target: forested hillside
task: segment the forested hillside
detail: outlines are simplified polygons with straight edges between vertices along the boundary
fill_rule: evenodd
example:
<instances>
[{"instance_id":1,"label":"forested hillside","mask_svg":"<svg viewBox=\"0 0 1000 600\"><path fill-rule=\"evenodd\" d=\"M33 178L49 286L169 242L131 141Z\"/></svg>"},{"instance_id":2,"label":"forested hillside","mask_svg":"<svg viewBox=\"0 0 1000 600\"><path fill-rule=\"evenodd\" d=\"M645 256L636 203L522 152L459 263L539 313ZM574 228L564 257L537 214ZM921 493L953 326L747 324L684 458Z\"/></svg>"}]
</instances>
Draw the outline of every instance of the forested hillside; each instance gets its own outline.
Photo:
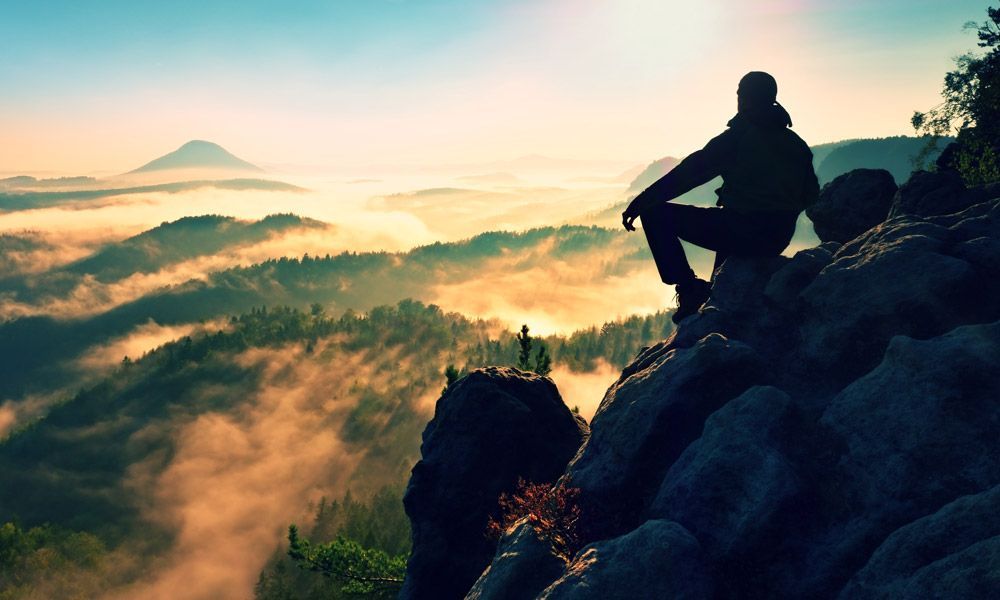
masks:
<instances>
[{"instance_id":1,"label":"forested hillside","mask_svg":"<svg viewBox=\"0 0 1000 600\"><path fill-rule=\"evenodd\" d=\"M378 306L365 313L349 311L332 318L317 304L309 310L258 308L234 317L214 331L174 341L144 356L127 358L110 377L55 406L43 418L22 426L0 444L0 521L20 522L19 536L44 523L92 537L85 563L96 569L116 551L164 559L169 566L142 585L167 589L196 566L184 558L218 543L204 535L242 545L240 578L253 578L289 523L308 513L308 506L322 497L341 500L345 489L367 503L372 494L398 491L417 455L420 432L445 382L444 368L453 364L458 372L490 364L516 364L519 347L513 333L495 322L471 319L408 299L395 306ZM641 347L661 338L672 329L667 312L610 323L568 336L537 339L567 376L609 363L619 369ZM62 538L49 535L40 542L24 545L9 561L22 561L42 547L57 547ZM217 515L217 506L244 503L247 509ZM389 547L355 531L360 543ZM3 591L21 590L11 582ZM64 585L85 585L77 578ZM334 526L318 527L319 536ZM154 568L152 562L135 568Z\"/></svg>"},{"instance_id":2,"label":"forested hillside","mask_svg":"<svg viewBox=\"0 0 1000 600\"><path fill-rule=\"evenodd\" d=\"M437 243L402 253L374 252L345 252L332 256L271 259L251 266L232 268L205 274L170 287L157 288L135 299L93 314L61 319L46 315L20 317L0 324L0 355L8 357L0 366L0 399L48 391L79 376L72 360L92 346L122 336L151 321L163 326L194 324L249 311L254 307L284 305L305 309L318 302L331 314L350 309L361 311L409 298L431 301L449 287L497 276L537 272L539 277L554 266L587 264L593 267L576 275L583 287L649 267L642 238L596 227L565 226L530 230L522 233L488 232L458 243ZM97 275L110 278L127 267L135 268L185 253L210 252L209 245L225 243L227 230L235 228L242 241L257 230L274 231L279 225L310 226L308 221L296 225L296 217L284 216L244 226L214 216L167 226L102 250L53 274L35 275L6 292L11 303L47 303L46 282L74 277L79 280L63 300L70 303L84 286L93 294L113 294L117 287L94 282ZM524 284L508 289L494 288L493 293L516 304ZM196 232L206 226L206 236Z\"/></svg>"}]
</instances>

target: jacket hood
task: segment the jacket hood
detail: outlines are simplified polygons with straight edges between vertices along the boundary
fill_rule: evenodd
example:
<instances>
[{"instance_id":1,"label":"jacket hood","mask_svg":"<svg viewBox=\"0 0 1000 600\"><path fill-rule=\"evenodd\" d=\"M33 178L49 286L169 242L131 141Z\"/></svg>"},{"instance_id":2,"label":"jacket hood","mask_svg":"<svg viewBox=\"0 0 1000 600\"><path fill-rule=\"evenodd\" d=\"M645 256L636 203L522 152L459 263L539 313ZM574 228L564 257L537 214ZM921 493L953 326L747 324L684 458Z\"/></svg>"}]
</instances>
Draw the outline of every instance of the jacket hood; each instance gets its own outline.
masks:
<instances>
[{"instance_id":1,"label":"jacket hood","mask_svg":"<svg viewBox=\"0 0 1000 600\"><path fill-rule=\"evenodd\" d=\"M792 127L792 122L791 117L785 108L776 102L773 104L761 107L749 108L739 112L727 124L730 128L743 123L752 123L764 127L773 127L777 128Z\"/></svg>"}]
</instances>

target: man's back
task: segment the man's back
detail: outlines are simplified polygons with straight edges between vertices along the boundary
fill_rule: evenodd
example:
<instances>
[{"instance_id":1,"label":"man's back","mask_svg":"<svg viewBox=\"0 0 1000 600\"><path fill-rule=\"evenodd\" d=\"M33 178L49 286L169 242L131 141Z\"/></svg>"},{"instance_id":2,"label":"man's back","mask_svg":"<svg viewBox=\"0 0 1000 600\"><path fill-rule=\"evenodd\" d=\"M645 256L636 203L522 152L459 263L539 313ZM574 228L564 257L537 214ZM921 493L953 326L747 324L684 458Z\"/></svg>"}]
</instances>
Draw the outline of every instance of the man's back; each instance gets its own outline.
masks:
<instances>
[{"instance_id":1,"label":"man's back","mask_svg":"<svg viewBox=\"0 0 1000 600\"><path fill-rule=\"evenodd\" d=\"M757 123L742 118L739 123L733 123L730 133L734 139L733 150L722 170L724 185L719 191L719 205L742 212L765 211L801 211L814 201L818 192L818 186L812 164L812 154L806 143L794 132L783 125L777 126L770 123Z\"/></svg>"}]
</instances>

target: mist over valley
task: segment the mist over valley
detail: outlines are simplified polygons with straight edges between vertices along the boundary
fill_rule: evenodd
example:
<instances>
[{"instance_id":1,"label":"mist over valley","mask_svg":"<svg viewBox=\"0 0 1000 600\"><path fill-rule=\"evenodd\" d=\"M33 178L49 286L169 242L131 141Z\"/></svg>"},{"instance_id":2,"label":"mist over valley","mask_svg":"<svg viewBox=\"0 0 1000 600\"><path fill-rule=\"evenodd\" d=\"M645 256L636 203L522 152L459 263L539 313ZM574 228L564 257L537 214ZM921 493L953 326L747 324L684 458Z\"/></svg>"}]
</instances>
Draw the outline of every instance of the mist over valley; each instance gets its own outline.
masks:
<instances>
[{"instance_id":1,"label":"mist over valley","mask_svg":"<svg viewBox=\"0 0 1000 600\"><path fill-rule=\"evenodd\" d=\"M321 173L262 169L208 142L191 143L135 171L108 178L12 176L0 182L0 471L6 484L0 494L0 520L17 520L21 527L54 527L49 536L89 536L87 552L60 550L71 567L59 580L47 580L44 569L24 572L26 589L112 598L241 598L281 581L302 589L316 585L304 575L284 575L282 541L289 523L315 521L315 534L346 532L393 552L408 551L408 526L397 501L450 367L460 374L481 366L518 363L516 330L528 323L536 352L544 346L564 402L589 420L607 387L638 351L670 333L670 291L660 283L642 234L622 231L619 216L627 200L678 162L668 158L624 169L621 163L534 158L420 171ZM910 155L924 141L892 139L817 148L817 162L832 174L866 161L876 168ZM810 223L803 215L789 254L817 243ZM715 204L711 182L677 200L698 205ZM689 246L692 265L702 275L711 269L711 254ZM343 513L314 512L331 501Z\"/></svg>"}]
</instances>

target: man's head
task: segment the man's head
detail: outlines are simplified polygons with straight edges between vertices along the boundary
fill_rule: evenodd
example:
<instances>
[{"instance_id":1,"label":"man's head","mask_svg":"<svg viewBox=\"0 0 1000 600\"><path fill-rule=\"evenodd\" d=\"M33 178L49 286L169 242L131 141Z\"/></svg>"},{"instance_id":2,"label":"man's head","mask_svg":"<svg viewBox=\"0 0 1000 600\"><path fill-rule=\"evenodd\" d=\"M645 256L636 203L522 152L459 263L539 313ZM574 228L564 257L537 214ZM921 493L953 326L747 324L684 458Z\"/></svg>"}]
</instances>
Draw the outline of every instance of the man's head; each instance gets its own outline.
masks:
<instances>
[{"instance_id":1,"label":"man's head","mask_svg":"<svg viewBox=\"0 0 1000 600\"><path fill-rule=\"evenodd\" d=\"M737 92L738 100L738 113L749 121L768 126L792 127L791 118L786 110L776 101L777 85L775 79L769 73L758 71L748 72L740 81Z\"/></svg>"},{"instance_id":2,"label":"man's head","mask_svg":"<svg viewBox=\"0 0 1000 600\"><path fill-rule=\"evenodd\" d=\"M737 92L738 98L738 109L741 113L748 109L753 110L771 106L776 103L777 87L776 81L769 73L758 71L748 72L740 81Z\"/></svg>"}]
</instances>

